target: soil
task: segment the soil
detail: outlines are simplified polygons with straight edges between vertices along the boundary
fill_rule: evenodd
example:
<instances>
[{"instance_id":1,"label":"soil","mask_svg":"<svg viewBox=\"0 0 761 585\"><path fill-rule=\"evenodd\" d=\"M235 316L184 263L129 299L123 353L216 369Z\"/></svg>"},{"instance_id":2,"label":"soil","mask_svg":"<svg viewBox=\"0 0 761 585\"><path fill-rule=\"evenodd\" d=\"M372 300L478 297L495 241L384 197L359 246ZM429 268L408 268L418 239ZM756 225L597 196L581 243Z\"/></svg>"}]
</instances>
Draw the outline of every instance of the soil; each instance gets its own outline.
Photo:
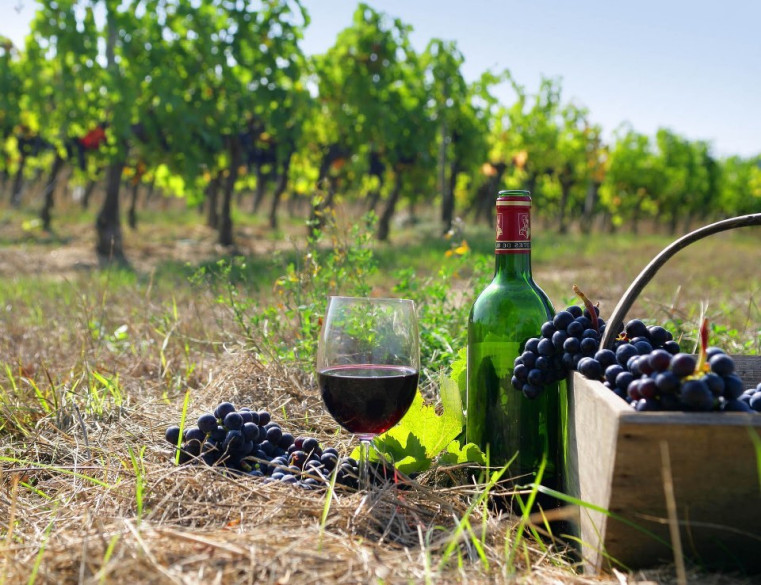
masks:
<instances>
[{"instance_id":1,"label":"soil","mask_svg":"<svg viewBox=\"0 0 761 585\"><path fill-rule=\"evenodd\" d=\"M132 268L141 273L149 274L161 265L169 263L181 265L189 262L196 264L209 260L232 255L264 255L293 248L292 240L300 235L293 227L287 236L273 241L269 228L254 226L244 226L236 230L236 245L233 249L220 246L216 241L216 231L201 225L193 226L182 226L181 230L173 226L145 225L132 232L125 225L123 234L125 253ZM64 279L71 278L80 273L99 269L95 251L94 227L85 225L69 226L57 234L34 230L25 232L19 228L0 225L0 242L8 242L0 246L0 277L36 276L42 275Z\"/></svg>"}]
</instances>

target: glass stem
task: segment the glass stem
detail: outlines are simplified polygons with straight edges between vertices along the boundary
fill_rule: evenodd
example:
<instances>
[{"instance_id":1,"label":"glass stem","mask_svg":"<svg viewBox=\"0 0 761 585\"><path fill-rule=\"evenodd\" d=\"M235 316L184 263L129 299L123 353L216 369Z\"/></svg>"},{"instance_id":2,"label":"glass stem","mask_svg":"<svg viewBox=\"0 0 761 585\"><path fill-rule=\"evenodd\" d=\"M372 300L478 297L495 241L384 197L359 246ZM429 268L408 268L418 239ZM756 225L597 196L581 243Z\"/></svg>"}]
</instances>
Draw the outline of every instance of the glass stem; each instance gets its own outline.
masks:
<instances>
[{"instance_id":1,"label":"glass stem","mask_svg":"<svg viewBox=\"0 0 761 585\"><path fill-rule=\"evenodd\" d=\"M369 463L369 457L371 442L371 437L361 436L360 439L360 458L358 467L359 475L359 489L363 491L369 490L371 486Z\"/></svg>"}]
</instances>

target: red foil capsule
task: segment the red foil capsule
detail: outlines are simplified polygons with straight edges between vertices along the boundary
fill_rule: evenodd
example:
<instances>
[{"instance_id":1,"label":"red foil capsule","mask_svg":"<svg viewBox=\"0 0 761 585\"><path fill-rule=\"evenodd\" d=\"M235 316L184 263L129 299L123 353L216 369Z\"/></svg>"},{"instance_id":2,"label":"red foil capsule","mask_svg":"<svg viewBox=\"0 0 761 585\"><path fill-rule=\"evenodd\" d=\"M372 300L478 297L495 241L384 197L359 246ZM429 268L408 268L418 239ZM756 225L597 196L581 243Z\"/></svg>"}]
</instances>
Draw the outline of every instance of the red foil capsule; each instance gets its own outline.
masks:
<instances>
[{"instance_id":1,"label":"red foil capsule","mask_svg":"<svg viewBox=\"0 0 761 585\"><path fill-rule=\"evenodd\" d=\"M531 205L531 197L527 191L501 191L496 203L497 213L496 223L495 254L520 253L530 253L531 247L531 223L530 219Z\"/></svg>"}]
</instances>

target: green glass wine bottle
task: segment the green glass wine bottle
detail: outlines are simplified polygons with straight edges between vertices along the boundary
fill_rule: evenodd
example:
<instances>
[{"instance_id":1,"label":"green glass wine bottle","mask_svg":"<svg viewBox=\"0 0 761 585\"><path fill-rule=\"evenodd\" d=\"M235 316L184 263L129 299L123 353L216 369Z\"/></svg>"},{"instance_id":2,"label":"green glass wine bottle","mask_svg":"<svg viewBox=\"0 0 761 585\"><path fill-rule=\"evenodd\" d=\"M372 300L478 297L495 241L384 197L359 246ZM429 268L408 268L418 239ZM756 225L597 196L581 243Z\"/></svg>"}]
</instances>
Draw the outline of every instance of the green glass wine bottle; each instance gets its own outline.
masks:
<instances>
[{"instance_id":1,"label":"green glass wine bottle","mask_svg":"<svg viewBox=\"0 0 761 585\"><path fill-rule=\"evenodd\" d=\"M522 352L527 339L540 336L541 325L555 314L547 295L533 282L531 266L531 199L529 191L500 191L496 203L495 275L492 281L476 299L469 315L467 358L467 407L466 430L467 441L475 443L488 453L491 466L503 466L512 460L507 475L521 485L532 483L542 463L546 461L541 484L554 489L560 489L560 405L558 384L547 385L535 399L528 398L511 384L514 360Z\"/></svg>"}]
</instances>

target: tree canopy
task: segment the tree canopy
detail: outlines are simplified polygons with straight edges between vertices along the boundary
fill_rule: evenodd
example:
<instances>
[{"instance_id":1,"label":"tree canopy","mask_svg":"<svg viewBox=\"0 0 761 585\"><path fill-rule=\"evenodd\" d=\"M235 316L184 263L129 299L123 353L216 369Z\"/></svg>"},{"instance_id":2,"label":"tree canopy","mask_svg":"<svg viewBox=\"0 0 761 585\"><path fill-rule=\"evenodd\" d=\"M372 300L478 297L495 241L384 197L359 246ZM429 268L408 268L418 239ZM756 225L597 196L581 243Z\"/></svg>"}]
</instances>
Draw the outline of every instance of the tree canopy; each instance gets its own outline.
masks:
<instances>
[{"instance_id":1,"label":"tree canopy","mask_svg":"<svg viewBox=\"0 0 761 585\"><path fill-rule=\"evenodd\" d=\"M43 216L50 227L54 187L66 163L74 169L67 180L82 183L103 180L107 192L96 222L99 255L121 257L119 192L129 176L136 192L141 182L208 209L207 221L218 229L220 244L234 244L231 209L238 194L252 193L250 211L257 212L264 197L270 196L270 225L277 227L278 206L283 197L312 198L312 219L317 221L337 196L355 200L379 212L379 238L389 238L392 218L401 205L438 205L443 232L448 230L456 214L490 218L489 205L498 188L526 188L533 193L537 210L562 232L577 223L585 230L597 225L637 227L643 219L659 222L673 232L693 220L757 211L761 203L761 156L717 158L709 142L690 140L665 127L650 138L623 124L607 144L592 112L564 98L560 80L544 78L537 89L526 89L507 71L485 71L476 81L467 82L462 71L464 58L454 41L433 38L419 51L411 44L409 24L360 2L352 19L322 55L304 55L300 42L311 20L299 0L41 0L23 51L0 38L0 127L3 136L0 169L9 201L20 204L24 184L41 169L49 174ZM515 100L504 104L493 96L500 85L511 87Z\"/></svg>"}]
</instances>

